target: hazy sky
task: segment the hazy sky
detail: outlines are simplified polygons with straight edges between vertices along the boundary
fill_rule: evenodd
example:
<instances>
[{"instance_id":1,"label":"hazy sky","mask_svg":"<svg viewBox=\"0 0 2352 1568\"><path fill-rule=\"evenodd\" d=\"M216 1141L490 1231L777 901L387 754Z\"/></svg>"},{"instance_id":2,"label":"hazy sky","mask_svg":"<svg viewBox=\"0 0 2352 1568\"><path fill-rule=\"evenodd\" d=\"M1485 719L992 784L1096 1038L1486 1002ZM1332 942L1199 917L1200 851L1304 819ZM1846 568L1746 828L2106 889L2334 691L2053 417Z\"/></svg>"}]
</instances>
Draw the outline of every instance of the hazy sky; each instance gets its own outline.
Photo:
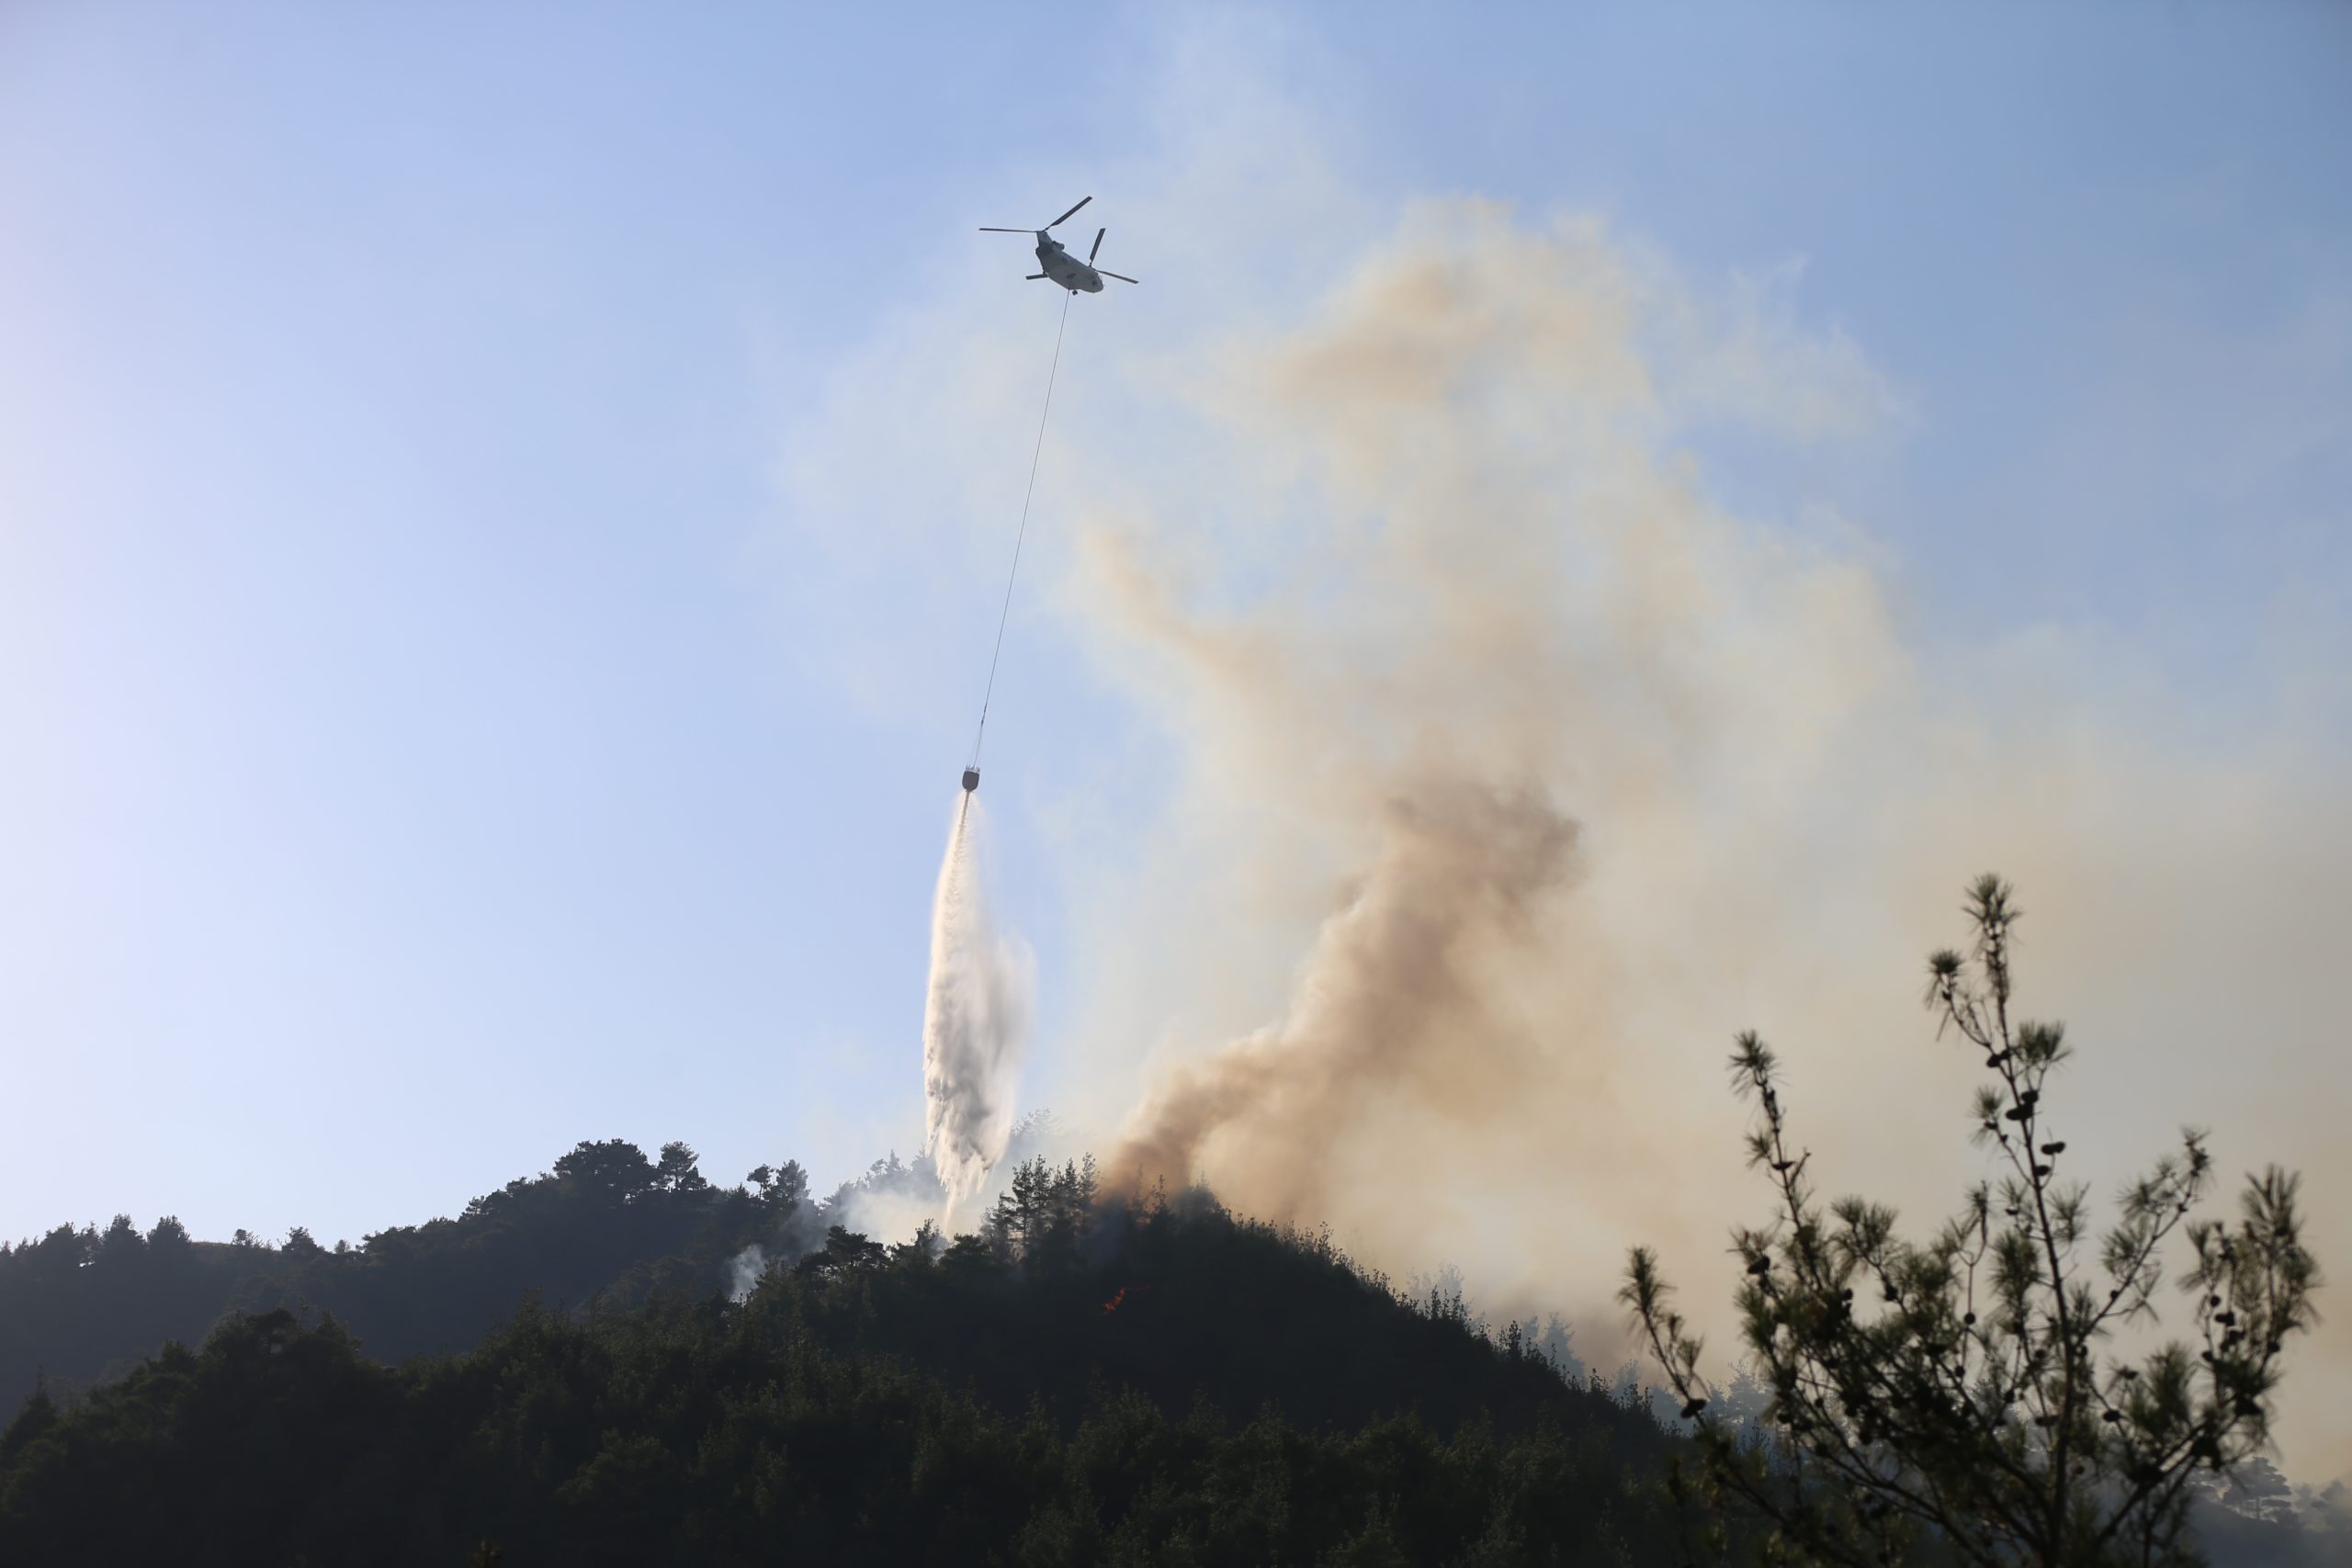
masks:
<instances>
[{"instance_id":1,"label":"hazy sky","mask_svg":"<svg viewBox=\"0 0 2352 1568\"><path fill-rule=\"evenodd\" d=\"M2229 752L2285 736L2341 783L2352 561L2352 12L2333 6L1292 7L155 6L28 2L0 9L0 1235L174 1210L201 1236L305 1224L330 1239L446 1212L588 1136L693 1142L715 1179L796 1156L824 1183L922 1137L920 1040L931 879L973 716L1057 303L1015 238L974 233L1097 198L1072 231L1144 285L1075 301L1061 383L1069 448L1133 455L1110 481L1154 493L1150 427L1105 428L1157 362L1227 333L1283 331L1418 203L1484 197L1537 222L1573 213L1820 370L1832 439L1770 442L1700 419L1680 444L1720 504L1867 559L1910 657L1947 671L1991 647L2063 641L2102 721ZM1001 908L1038 956L1035 1099L1139 1094L1136 1045L1084 1037L1105 981L1076 974L1111 781L1149 780L1172 743L1091 658L1056 565L1083 468L1049 457L1038 491L1039 581L1015 606L985 790ZM2290 1097L2315 1115L2350 1111L2344 1063L2292 1055ZM2332 953L2347 924L2328 899L2308 952ZM2005 845L1958 847L1953 887Z\"/></svg>"}]
</instances>

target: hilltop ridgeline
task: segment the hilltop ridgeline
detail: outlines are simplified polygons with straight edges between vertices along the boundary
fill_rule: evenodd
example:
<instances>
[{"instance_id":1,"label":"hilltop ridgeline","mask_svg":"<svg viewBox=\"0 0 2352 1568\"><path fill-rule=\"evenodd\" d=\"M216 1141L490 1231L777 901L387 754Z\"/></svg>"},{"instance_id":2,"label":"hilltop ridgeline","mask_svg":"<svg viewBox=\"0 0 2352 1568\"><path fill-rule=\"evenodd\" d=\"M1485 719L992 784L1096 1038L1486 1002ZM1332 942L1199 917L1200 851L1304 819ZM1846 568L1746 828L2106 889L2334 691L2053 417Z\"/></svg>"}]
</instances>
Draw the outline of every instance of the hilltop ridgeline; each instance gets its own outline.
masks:
<instances>
[{"instance_id":1,"label":"hilltop ridgeline","mask_svg":"<svg viewBox=\"0 0 2352 1568\"><path fill-rule=\"evenodd\" d=\"M1556 1324L1486 1326L1443 1289L1403 1294L1317 1236L1234 1217L1202 1190L1127 1201L1097 1192L1090 1167L1027 1159L974 1234L882 1245L841 1222L938 1198L935 1174L891 1159L815 1201L797 1165L759 1168L741 1187L712 1187L682 1144L650 1159L627 1143L589 1143L444 1220L375 1234L358 1247L192 1241L176 1224L59 1229L0 1255L0 1366L16 1416L0 1432L0 1562L463 1563L1003 1562L1681 1563L1692 1539L1665 1486L1681 1424L1629 1381L1608 1386L1571 1360ZM2335 1540L2214 1506L2199 1514L2207 1551L2227 1568L2308 1568ZM1754 1416L1763 1395L1743 1379L1731 1392Z\"/></svg>"},{"instance_id":2,"label":"hilltop ridgeline","mask_svg":"<svg viewBox=\"0 0 2352 1568\"><path fill-rule=\"evenodd\" d=\"M0 1439L0 1554L17 1560L453 1562L489 1540L510 1562L1134 1562L1544 1561L1607 1542L1631 1562L1669 1562L1677 1531L1658 1480L1670 1438L1638 1396L1580 1382L1519 1325L1489 1337L1444 1294L1409 1303L1321 1239L1234 1218L1203 1192L1126 1201L1096 1192L1089 1168L1026 1162L978 1233L885 1246L828 1220L933 1179L891 1161L818 1204L793 1165L717 1190L676 1144L653 1161L625 1144L582 1144L548 1173L474 1201L459 1218L378 1234L358 1248L192 1243L176 1228L61 1231L0 1256L0 1312L9 1360L113 1372L86 1392L33 1393Z\"/></svg>"}]
</instances>

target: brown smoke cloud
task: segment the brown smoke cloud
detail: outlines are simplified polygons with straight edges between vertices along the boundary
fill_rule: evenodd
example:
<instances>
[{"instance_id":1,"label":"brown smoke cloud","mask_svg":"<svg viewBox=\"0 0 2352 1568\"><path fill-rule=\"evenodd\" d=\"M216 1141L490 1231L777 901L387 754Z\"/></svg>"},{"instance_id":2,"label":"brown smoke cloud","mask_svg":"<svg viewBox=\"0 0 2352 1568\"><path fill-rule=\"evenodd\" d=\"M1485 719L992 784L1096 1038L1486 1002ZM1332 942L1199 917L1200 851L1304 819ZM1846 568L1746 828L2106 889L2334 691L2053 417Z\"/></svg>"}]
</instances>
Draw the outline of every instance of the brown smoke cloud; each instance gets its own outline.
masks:
<instances>
[{"instance_id":1,"label":"brown smoke cloud","mask_svg":"<svg viewBox=\"0 0 2352 1568\"><path fill-rule=\"evenodd\" d=\"M2191 1118L2212 1122L2235 1169L2276 1158L2331 1172L2345 1075L2322 1056L2333 1016L2326 956L2352 833L2327 747L2278 716L2233 714L2224 730L2131 679L2129 659L2056 630L1946 649L1912 638L1860 532L1816 519L1742 519L1713 499L1692 449L1711 428L1800 444L1882 423L1893 401L1853 347L1708 297L1589 220L1531 227L1484 203L1430 207L1365 257L1304 322L1170 355L1154 368L1198 423L1154 426L1188 461L1136 484L1132 444L1096 434L1083 487L1119 498L1086 519L1066 596L1102 665L1166 724L1178 776L1144 855L1080 909L1086 1071L1052 1092L1117 1121L1115 1175L1204 1179L1243 1211L1332 1225L1358 1251L1398 1273L1453 1262L1493 1307L1579 1304L1595 1355L1614 1325L1606 1301L1628 1243L1661 1243L1696 1304L1729 1297L1724 1231L1758 1214L1720 1066L1734 1030L1759 1025L1789 1057L1803 1128L1827 1181L1897 1201L1925 1228L1978 1170L1962 1115L1971 1063L1933 1042L1916 981L1925 951L1957 938L1960 886L1987 866L2016 877L2029 908L2025 988L2034 1013L2065 1018L2086 1051L2067 1091L2083 1174L2105 1192ZM2352 1342L2330 1326L2289 1410L2290 1458L2341 1468L2352 1441L2320 1390L2344 1386ZM2352 1258L2352 1207L2315 1190L2323 1259Z\"/></svg>"},{"instance_id":2,"label":"brown smoke cloud","mask_svg":"<svg viewBox=\"0 0 2352 1568\"><path fill-rule=\"evenodd\" d=\"M1292 1014L1281 1025L1238 1041L1207 1061L1175 1068L1130 1125L1108 1172L1112 1182L1136 1185L1162 1175L1182 1180L1213 1160L1248 1159L1257 1202L1282 1214L1316 1214L1331 1208L1335 1147L1363 1113L1359 1101L1406 1092L1458 1118L1507 1113L1491 1091L1506 1081L1512 1032L1487 1014L1488 989L1477 969L1483 953L1532 944L1534 908L1568 880L1576 827L1532 787L1500 795L1473 779L1428 779L1387 800L1381 812L1380 845L1359 889L1322 929Z\"/></svg>"},{"instance_id":3,"label":"brown smoke cloud","mask_svg":"<svg viewBox=\"0 0 2352 1568\"><path fill-rule=\"evenodd\" d=\"M1177 541L1193 531L1124 514L1088 533L1089 602L1120 639L1158 656L1139 676L1182 717L1189 775L1180 810L1204 858L1326 886L1333 898L1277 1023L1171 1069L1136 1114L1112 1168L1136 1177L1205 1175L1260 1213L1350 1219L1367 1190L1351 1148L1376 1127L1424 1185L1436 1127L1490 1138L1569 1082L1586 1095L1612 1092L1620 1077L1588 1049L1616 1026L1609 942L1579 931L1573 818L1588 814L1616 837L1662 813L1754 732L1814 734L1889 676L1889 660L1849 657L1886 635L1873 584L1851 565L1753 535L1707 506L1687 470L1660 450L1666 370L1713 385L1765 373L1692 338L1687 305L1661 299L1596 224L1526 231L1498 209L1435 209L1340 287L1314 326L1265 344L1223 346L1193 378L1194 396L1242 435L1241 473L1291 467L1263 536L1236 541L1258 588L1237 604L1222 574L1192 572ZM1758 692L1727 691L1715 676L1722 665L1778 671ZM1584 1133L1605 1168L1653 1152ZM1837 391L1815 380L1797 389L1810 420ZM1399 1197L1373 1185L1382 1216Z\"/></svg>"},{"instance_id":4,"label":"brown smoke cloud","mask_svg":"<svg viewBox=\"0 0 2352 1568\"><path fill-rule=\"evenodd\" d=\"M1217 49L1173 68L1153 113L1165 144L1128 164L1035 172L1039 210L1098 188L1148 286L1075 304L1012 638L1014 701L994 799L1013 808L1015 884L1047 886L1068 919L1044 949L1041 1032L1021 1093L1125 1171L1203 1176L1238 1209L1313 1223L1398 1277L1452 1263L1492 1310L1579 1309L1589 1358L1619 1344L1611 1294L1627 1245L1659 1245L1695 1315L1730 1298L1727 1228L1762 1216L1722 1067L1735 1031L1760 1028L1789 1064L1791 1101L1826 1184L1893 1201L1925 1230L1983 1169L1964 1134L1973 1061L1935 1038L1918 998L1923 954L1959 937L1962 885L1996 868L2022 889L2022 998L2081 1046L2055 1097L2076 1169L2104 1197L2190 1119L2211 1123L2225 1172L2278 1160L2308 1170L2322 1261L2352 1270L2351 1099L2335 982L2352 870L2344 665L2280 636L2265 669L2213 696L2169 692L2149 660L2094 625L2023 626L2001 605L1959 606L1889 557L1904 502L1887 457L1913 412L1852 341L1802 319L1793 275L1702 280L1591 218L1529 219L1479 201L1434 202L1397 221L1378 180L1351 174L1348 136ZM924 640L1000 570L1052 326L978 252L841 368L791 464L795 640L884 714L952 713L937 672L959 649ZM2298 1476L2352 1469L2352 1312L2330 1316L2290 1373L2283 1441Z\"/></svg>"}]
</instances>

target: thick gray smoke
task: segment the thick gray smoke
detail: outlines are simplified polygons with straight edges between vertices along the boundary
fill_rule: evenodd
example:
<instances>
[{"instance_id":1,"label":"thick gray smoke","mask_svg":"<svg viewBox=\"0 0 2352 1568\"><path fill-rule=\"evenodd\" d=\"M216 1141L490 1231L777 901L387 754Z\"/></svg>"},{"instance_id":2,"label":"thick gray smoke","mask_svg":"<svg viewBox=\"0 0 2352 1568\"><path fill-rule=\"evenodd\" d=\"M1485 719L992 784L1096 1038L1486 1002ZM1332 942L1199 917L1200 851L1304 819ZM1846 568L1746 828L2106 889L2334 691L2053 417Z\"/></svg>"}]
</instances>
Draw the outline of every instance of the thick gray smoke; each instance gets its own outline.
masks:
<instances>
[{"instance_id":1,"label":"thick gray smoke","mask_svg":"<svg viewBox=\"0 0 2352 1568\"><path fill-rule=\"evenodd\" d=\"M953 1204L977 1194L989 1170L1001 1159L1014 1126L1014 1079L1028 1037L1033 966L1024 945L996 933L985 905L977 852L980 815L975 795L961 794L937 883L933 912L930 974L923 1028L926 1115L925 1148Z\"/></svg>"}]
</instances>

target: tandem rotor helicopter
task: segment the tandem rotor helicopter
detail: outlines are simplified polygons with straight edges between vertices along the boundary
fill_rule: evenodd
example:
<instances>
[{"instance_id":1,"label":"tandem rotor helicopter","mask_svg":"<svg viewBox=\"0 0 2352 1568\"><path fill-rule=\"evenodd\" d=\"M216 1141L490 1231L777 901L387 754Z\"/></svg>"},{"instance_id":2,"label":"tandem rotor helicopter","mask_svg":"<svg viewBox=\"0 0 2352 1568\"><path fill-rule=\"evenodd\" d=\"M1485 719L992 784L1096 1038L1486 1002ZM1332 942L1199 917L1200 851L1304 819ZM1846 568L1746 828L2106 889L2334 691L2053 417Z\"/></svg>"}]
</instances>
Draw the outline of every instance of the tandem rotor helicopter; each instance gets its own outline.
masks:
<instances>
[{"instance_id":1,"label":"tandem rotor helicopter","mask_svg":"<svg viewBox=\"0 0 2352 1568\"><path fill-rule=\"evenodd\" d=\"M1102 279L1106 276L1135 284L1140 281L1092 265L1107 229L1100 229L1085 262L1077 261L1049 232L1091 202L1091 195L1046 225L1035 230L983 226L980 231L1035 234L1036 256L1044 271L1027 276L1028 280L1051 279L1072 292L1100 293L1102 288Z\"/></svg>"}]
</instances>

